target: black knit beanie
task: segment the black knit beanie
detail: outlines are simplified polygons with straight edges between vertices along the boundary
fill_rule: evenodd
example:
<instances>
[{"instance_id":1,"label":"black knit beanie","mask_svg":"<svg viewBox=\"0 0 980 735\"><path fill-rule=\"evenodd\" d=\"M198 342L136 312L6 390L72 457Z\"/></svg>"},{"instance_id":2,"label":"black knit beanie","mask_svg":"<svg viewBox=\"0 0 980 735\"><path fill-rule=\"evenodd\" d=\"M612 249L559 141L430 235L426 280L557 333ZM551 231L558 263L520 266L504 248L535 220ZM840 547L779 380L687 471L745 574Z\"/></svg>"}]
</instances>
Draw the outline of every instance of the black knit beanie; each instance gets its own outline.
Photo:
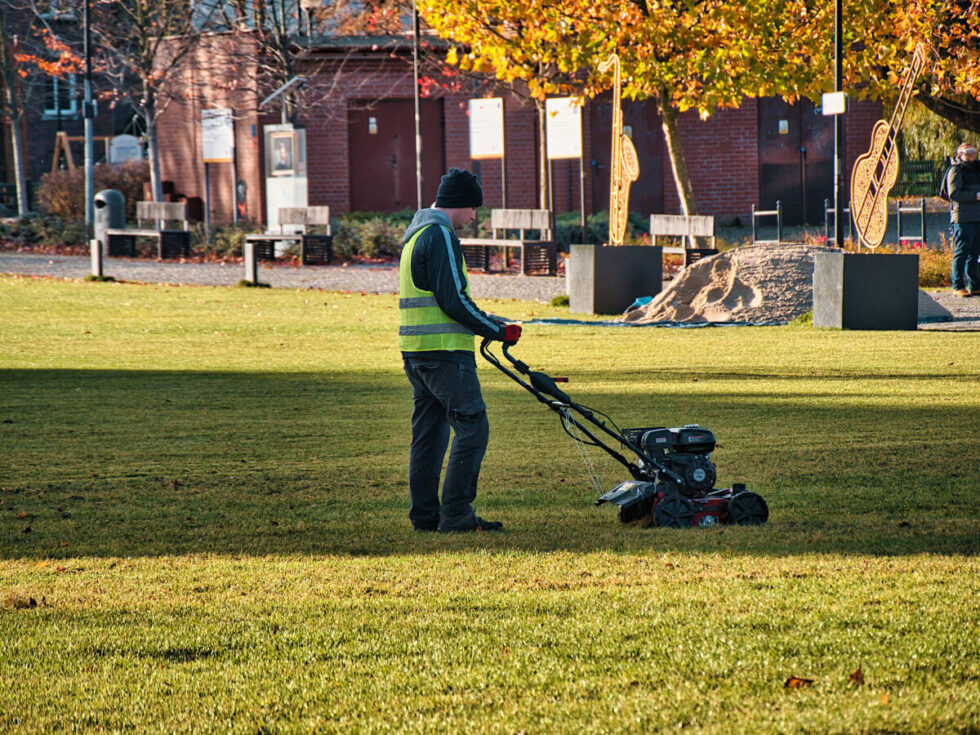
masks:
<instances>
[{"instance_id":1,"label":"black knit beanie","mask_svg":"<svg viewBox=\"0 0 980 735\"><path fill-rule=\"evenodd\" d=\"M452 168L440 179L435 205L436 207L449 209L476 208L482 206L483 200L482 188L476 176L470 171Z\"/></svg>"}]
</instances>

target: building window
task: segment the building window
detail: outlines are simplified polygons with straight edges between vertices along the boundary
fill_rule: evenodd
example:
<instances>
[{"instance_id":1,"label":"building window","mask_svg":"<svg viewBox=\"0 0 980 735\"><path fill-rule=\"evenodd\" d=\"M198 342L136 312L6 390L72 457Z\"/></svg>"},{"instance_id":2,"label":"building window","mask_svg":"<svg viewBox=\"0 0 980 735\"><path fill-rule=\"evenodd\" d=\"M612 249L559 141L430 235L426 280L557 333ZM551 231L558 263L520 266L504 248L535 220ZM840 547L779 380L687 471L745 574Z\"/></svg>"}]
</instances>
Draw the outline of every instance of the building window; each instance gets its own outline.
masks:
<instances>
[{"instance_id":1,"label":"building window","mask_svg":"<svg viewBox=\"0 0 980 735\"><path fill-rule=\"evenodd\" d=\"M51 117L76 115L78 110L76 76L75 74L68 74L63 77L49 76L45 78L44 99L44 115Z\"/></svg>"}]
</instances>

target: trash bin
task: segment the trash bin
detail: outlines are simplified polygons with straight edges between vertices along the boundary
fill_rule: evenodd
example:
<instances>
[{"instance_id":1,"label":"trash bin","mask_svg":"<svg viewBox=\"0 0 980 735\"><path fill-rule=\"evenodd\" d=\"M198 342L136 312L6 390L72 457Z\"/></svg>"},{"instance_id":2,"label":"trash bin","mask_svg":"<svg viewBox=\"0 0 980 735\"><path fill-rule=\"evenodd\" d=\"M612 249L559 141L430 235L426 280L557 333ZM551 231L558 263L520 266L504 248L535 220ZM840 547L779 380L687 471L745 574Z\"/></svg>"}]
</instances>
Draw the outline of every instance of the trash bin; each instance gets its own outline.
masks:
<instances>
[{"instance_id":1,"label":"trash bin","mask_svg":"<svg viewBox=\"0 0 980 735\"><path fill-rule=\"evenodd\" d=\"M94 199L94 238L99 242L104 255L110 255L107 240L105 233L107 229L124 229L126 225L126 218L125 199L122 193L117 190L107 189L96 193Z\"/></svg>"}]
</instances>

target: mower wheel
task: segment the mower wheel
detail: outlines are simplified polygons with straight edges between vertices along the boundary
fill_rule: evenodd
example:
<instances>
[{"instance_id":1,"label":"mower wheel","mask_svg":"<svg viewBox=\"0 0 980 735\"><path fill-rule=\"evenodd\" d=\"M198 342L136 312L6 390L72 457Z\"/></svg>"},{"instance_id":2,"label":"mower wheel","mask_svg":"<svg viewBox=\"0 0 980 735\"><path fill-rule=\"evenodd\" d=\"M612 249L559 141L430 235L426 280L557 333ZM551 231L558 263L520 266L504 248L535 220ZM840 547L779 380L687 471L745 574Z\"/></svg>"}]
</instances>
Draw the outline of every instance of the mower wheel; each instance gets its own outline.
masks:
<instances>
[{"instance_id":1,"label":"mower wheel","mask_svg":"<svg viewBox=\"0 0 980 735\"><path fill-rule=\"evenodd\" d=\"M733 496L728 505L728 513L731 523L739 525L760 525L767 522L769 515L767 503L760 495L747 491Z\"/></svg>"},{"instance_id":2,"label":"mower wheel","mask_svg":"<svg viewBox=\"0 0 980 735\"><path fill-rule=\"evenodd\" d=\"M655 511L655 519L658 526L676 528L685 528L694 526L694 511L692 503L688 499L678 495L665 495L657 505Z\"/></svg>"}]
</instances>

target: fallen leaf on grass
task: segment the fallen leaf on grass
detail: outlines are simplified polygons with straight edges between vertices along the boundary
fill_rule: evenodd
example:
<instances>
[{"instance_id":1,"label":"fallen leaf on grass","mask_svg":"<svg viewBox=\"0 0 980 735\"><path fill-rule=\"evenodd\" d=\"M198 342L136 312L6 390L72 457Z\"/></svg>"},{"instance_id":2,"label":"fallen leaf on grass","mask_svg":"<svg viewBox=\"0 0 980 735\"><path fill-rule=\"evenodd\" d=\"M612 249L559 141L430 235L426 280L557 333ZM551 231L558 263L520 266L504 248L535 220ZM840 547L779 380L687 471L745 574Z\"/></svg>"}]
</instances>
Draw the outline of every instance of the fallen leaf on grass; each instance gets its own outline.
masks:
<instances>
[{"instance_id":1,"label":"fallen leaf on grass","mask_svg":"<svg viewBox=\"0 0 980 735\"><path fill-rule=\"evenodd\" d=\"M814 680L798 677L791 677L786 680L784 687L793 689L802 688L810 686L814 683Z\"/></svg>"},{"instance_id":2,"label":"fallen leaf on grass","mask_svg":"<svg viewBox=\"0 0 980 735\"><path fill-rule=\"evenodd\" d=\"M29 517L29 513L27 511L23 511L17 515L18 520L19 519L25 519Z\"/></svg>"},{"instance_id":3,"label":"fallen leaf on grass","mask_svg":"<svg viewBox=\"0 0 980 735\"><path fill-rule=\"evenodd\" d=\"M889 695L886 693L881 695L881 699L882 703L887 705L889 702Z\"/></svg>"},{"instance_id":4,"label":"fallen leaf on grass","mask_svg":"<svg viewBox=\"0 0 980 735\"><path fill-rule=\"evenodd\" d=\"M849 680L859 686L863 686L865 682L861 666L859 667L849 676Z\"/></svg>"}]
</instances>

